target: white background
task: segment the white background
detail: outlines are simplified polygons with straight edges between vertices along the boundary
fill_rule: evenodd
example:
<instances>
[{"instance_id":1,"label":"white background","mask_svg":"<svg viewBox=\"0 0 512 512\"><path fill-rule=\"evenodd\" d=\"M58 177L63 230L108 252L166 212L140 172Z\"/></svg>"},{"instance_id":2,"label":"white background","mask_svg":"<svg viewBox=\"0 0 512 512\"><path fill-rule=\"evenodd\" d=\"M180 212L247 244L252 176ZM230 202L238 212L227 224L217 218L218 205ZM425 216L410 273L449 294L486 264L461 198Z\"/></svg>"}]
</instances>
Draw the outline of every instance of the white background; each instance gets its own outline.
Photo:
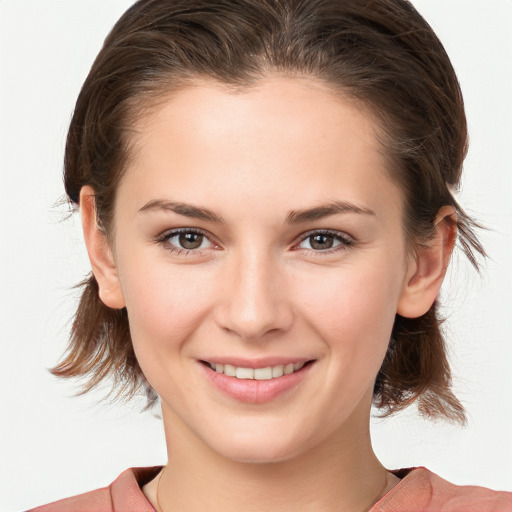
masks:
<instances>
[{"instance_id":1,"label":"white background","mask_svg":"<svg viewBox=\"0 0 512 512\"><path fill-rule=\"evenodd\" d=\"M165 446L160 421L151 413L138 414L139 404L116 406L96 403L102 393L73 399L74 384L55 380L47 370L62 354L76 301L73 285L89 271L77 216L63 221L66 209L53 207L63 193L61 174L65 134L77 94L104 37L120 14L131 4L131 0L1 0L0 5L1 20L0 274L0 415L0 511L20 510L108 484L126 467L165 463ZM374 421L373 432L376 451L389 468L424 465L453 482L512 490L511 392L512 334L512 175L509 155L512 144L512 0L415 0L415 5L432 25L444 43L458 73L465 96L472 145L465 167L464 187L460 199L467 210L492 229L481 236L491 258L479 278L462 258L457 256L444 288L446 322L457 393L468 410L469 424L465 429L419 419L412 410L387 421Z\"/></svg>"}]
</instances>

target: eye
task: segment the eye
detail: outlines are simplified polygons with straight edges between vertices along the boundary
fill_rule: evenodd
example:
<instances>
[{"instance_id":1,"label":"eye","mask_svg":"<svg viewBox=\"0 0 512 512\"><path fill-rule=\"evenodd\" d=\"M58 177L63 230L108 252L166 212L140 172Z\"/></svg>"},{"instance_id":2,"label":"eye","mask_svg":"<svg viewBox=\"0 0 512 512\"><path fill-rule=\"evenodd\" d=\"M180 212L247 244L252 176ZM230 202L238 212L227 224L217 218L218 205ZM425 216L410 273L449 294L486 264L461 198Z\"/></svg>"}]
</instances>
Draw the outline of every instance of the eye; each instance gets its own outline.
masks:
<instances>
[{"instance_id":1,"label":"eye","mask_svg":"<svg viewBox=\"0 0 512 512\"><path fill-rule=\"evenodd\" d=\"M317 252L325 252L345 248L353 244L353 241L345 234L338 232L315 232L311 233L307 233L297 247L300 249L304 249Z\"/></svg>"},{"instance_id":2,"label":"eye","mask_svg":"<svg viewBox=\"0 0 512 512\"><path fill-rule=\"evenodd\" d=\"M181 248L188 249L198 249L202 246L206 239L204 235L193 232L189 232L187 233L181 233L172 237L168 240L169 242L177 245Z\"/></svg>"},{"instance_id":3,"label":"eye","mask_svg":"<svg viewBox=\"0 0 512 512\"><path fill-rule=\"evenodd\" d=\"M201 230L185 228L186 229L175 230L164 234L158 241L163 244L164 244L166 249L180 253L185 252L197 251L214 247L214 244Z\"/></svg>"}]
</instances>

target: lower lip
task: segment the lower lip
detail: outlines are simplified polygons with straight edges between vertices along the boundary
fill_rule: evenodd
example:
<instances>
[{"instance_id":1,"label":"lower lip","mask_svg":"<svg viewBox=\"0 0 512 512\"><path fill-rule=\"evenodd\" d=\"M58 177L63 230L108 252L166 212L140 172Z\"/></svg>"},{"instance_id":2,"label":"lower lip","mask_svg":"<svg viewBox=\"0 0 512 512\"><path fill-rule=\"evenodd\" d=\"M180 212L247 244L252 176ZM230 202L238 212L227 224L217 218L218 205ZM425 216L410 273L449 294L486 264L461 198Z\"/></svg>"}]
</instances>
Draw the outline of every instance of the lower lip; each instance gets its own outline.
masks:
<instances>
[{"instance_id":1,"label":"lower lip","mask_svg":"<svg viewBox=\"0 0 512 512\"><path fill-rule=\"evenodd\" d=\"M204 364L200 363L202 369L209 380L214 386L224 394L238 401L255 404L265 403L273 400L290 392L300 384L306 377L314 363L309 363L299 370L291 374L280 377L267 380L240 379L222 374L216 372Z\"/></svg>"}]
</instances>

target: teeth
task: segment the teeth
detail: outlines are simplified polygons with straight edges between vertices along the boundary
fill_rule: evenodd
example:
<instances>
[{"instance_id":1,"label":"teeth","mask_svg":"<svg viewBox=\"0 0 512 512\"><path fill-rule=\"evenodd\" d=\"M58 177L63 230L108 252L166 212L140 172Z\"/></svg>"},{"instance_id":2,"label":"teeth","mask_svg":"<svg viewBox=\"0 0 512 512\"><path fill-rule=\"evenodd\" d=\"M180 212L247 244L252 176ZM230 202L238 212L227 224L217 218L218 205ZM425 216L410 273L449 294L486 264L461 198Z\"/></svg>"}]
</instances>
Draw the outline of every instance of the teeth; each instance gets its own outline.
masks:
<instances>
[{"instance_id":1,"label":"teeth","mask_svg":"<svg viewBox=\"0 0 512 512\"><path fill-rule=\"evenodd\" d=\"M257 380L268 380L272 379L272 369L271 367L268 367L264 368L254 369L254 379Z\"/></svg>"},{"instance_id":2,"label":"teeth","mask_svg":"<svg viewBox=\"0 0 512 512\"><path fill-rule=\"evenodd\" d=\"M288 375L294 372L294 364L291 363L284 366L284 374L287 375Z\"/></svg>"},{"instance_id":3,"label":"teeth","mask_svg":"<svg viewBox=\"0 0 512 512\"><path fill-rule=\"evenodd\" d=\"M272 377L281 377L284 373L284 367L283 365L279 365L272 368Z\"/></svg>"},{"instance_id":4,"label":"teeth","mask_svg":"<svg viewBox=\"0 0 512 512\"><path fill-rule=\"evenodd\" d=\"M244 380L269 380L291 374L301 369L305 363L292 363L285 365L279 365L272 367L259 368L253 369L254 368L237 367L227 364L209 363L210 368L218 373Z\"/></svg>"},{"instance_id":5,"label":"teeth","mask_svg":"<svg viewBox=\"0 0 512 512\"><path fill-rule=\"evenodd\" d=\"M224 364L224 374L228 376L235 377L236 375L236 369L234 366L226 364L225 366ZM217 370L215 367L214 369L217 371ZM220 373L222 372L217 372Z\"/></svg>"},{"instance_id":6,"label":"teeth","mask_svg":"<svg viewBox=\"0 0 512 512\"><path fill-rule=\"evenodd\" d=\"M254 369L250 368L237 367L236 370L236 378L241 379L254 379Z\"/></svg>"}]
</instances>

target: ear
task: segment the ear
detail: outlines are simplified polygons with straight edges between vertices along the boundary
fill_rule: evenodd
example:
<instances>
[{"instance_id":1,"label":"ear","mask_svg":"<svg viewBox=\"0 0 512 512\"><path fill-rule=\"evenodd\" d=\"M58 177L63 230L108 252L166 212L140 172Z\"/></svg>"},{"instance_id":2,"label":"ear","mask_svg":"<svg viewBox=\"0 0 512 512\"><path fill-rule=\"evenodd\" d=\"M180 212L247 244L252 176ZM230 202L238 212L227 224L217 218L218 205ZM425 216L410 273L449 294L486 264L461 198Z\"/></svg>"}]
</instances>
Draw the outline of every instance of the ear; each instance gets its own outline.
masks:
<instances>
[{"instance_id":1,"label":"ear","mask_svg":"<svg viewBox=\"0 0 512 512\"><path fill-rule=\"evenodd\" d=\"M80 207L82 224L86 246L91 264L93 273L99 286L99 296L103 303L107 306L114 309L120 309L125 307L125 302L121 287L113 253L107 241L105 233L99 226L97 220L95 198L94 190L89 186L83 186L80 192Z\"/></svg>"},{"instance_id":2,"label":"ear","mask_svg":"<svg viewBox=\"0 0 512 512\"><path fill-rule=\"evenodd\" d=\"M456 240L457 230L455 209L450 206L443 206L439 211L435 221L435 231L434 236L427 245L421 246L416 250L415 259L411 258L407 274L397 308L397 313L404 317L411 318L416 318L426 313L437 298L443 281Z\"/></svg>"}]
</instances>

